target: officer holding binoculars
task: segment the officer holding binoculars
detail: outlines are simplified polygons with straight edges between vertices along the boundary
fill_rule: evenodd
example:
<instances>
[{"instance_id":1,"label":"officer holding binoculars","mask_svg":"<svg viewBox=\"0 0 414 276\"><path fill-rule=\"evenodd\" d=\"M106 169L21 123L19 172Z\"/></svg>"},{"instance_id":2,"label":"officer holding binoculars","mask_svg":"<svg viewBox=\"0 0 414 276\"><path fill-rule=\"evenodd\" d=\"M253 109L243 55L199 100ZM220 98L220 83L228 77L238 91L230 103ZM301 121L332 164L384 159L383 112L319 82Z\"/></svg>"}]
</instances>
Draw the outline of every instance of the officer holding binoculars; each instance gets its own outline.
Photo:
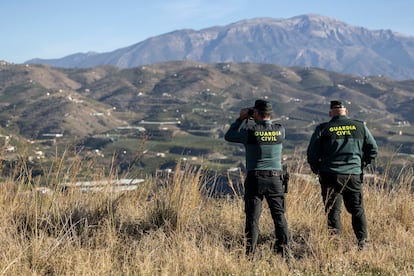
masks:
<instances>
[{"instance_id":1,"label":"officer holding binoculars","mask_svg":"<svg viewBox=\"0 0 414 276\"><path fill-rule=\"evenodd\" d=\"M262 210L262 203L264 197L269 206L275 229L276 240L274 246L274 251L283 257L287 257L287 248L289 241L289 235L287 221L285 217L285 192L287 192L287 185L288 175L283 173L281 160L282 154L283 142L285 138L285 128L280 124L275 123L271 120L272 110L272 106L270 102L260 99L255 101L254 107L240 109L239 117L231 125L225 136L225 140L231 142L244 144L246 152L246 162L247 174L244 185L245 195L244 195L246 219L245 224L246 246L246 254L252 254L256 250L259 232L259 221ZM254 124L246 124L242 126L243 121L253 119Z\"/></svg>"}]
</instances>

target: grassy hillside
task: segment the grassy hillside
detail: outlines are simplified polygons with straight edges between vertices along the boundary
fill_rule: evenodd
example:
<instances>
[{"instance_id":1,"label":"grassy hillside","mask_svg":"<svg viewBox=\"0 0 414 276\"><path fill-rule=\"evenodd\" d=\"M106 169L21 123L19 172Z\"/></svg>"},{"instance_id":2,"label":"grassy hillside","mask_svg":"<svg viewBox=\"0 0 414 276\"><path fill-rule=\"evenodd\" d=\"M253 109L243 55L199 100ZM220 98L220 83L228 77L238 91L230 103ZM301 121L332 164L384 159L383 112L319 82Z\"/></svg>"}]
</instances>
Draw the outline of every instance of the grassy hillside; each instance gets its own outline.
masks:
<instances>
[{"instance_id":1,"label":"grassy hillside","mask_svg":"<svg viewBox=\"0 0 414 276\"><path fill-rule=\"evenodd\" d=\"M63 182L75 183L82 169L94 167L94 163L76 157L62 156L56 158L49 170L47 187L51 190L41 190L39 182L29 186L15 176L28 169L25 162L14 168L15 175L0 182L0 248L3 253L0 257L0 272L6 275L204 275L411 275L414 271L414 197L412 186L414 175L412 169L402 167L393 178L391 168L392 158L381 156L379 165L386 170L365 179L364 191L369 233L370 245L362 251L357 251L355 239L352 232L350 216L344 211L343 216L344 231L342 239L334 239L327 234L326 222L319 187L315 178L304 171L303 156L296 156L292 158L290 190L287 196L287 218L292 240L291 246L292 258L286 262L271 252L274 236L272 222L269 211L266 207L262 216L258 252L253 261L244 256L244 218L242 197L236 193L220 198L205 196L209 177L202 167L198 168L186 163L179 163L175 173L169 178L148 177L136 190L127 192L112 192L108 187L100 192L81 192L76 186L62 191L57 184ZM116 181L112 174L95 173L86 175L88 179ZM239 186L243 178L242 174L231 182L234 187ZM61 166L65 158L70 159L71 166L67 169Z\"/></svg>"}]
</instances>

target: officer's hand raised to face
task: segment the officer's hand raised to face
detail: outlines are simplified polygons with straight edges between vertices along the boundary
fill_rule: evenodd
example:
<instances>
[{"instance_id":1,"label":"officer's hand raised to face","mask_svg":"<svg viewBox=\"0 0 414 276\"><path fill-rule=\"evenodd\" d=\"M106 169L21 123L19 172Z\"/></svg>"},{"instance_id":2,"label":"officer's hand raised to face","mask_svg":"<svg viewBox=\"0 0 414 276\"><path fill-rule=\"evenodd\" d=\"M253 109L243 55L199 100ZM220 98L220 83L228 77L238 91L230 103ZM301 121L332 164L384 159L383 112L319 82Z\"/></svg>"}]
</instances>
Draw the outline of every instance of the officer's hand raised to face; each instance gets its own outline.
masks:
<instances>
[{"instance_id":1,"label":"officer's hand raised to face","mask_svg":"<svg viewBox=\"0 0 414 276\"><path fill-rule=\"evenodd\" d=\"M250 117L249 112L250 109L248 108L244 108L240 110L240 112L239 119L241 120L248 119Z\"/></svg>"}]
</instances>

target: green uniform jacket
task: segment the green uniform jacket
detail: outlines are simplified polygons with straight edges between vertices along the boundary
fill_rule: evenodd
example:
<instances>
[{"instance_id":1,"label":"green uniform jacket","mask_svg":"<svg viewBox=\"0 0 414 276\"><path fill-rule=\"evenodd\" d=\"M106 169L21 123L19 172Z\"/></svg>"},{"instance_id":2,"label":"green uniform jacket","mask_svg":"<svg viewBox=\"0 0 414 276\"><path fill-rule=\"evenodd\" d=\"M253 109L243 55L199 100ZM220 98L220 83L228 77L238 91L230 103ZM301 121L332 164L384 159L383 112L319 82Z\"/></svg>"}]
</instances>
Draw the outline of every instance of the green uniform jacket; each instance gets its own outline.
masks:
<instances>
[{"instance_id":1,"label":"green uniform jacket","mask_svg":"<svg viewBox=\"0 0 414 276\"><path fill-rule=\"evenodd\" d=\"M307 160L313 172L317 174L322 173L351 174L361 174L364 166L371 163L377 155L378 149L376 142L372 135L366 126L364 122L351 119L346 116L338 116L332 118L329 122L323 123L317 126L311 138L307 151Z\"/></svg>"},{"instance_id":2,"label":"green uniform jacket","mask_svg":"<svg viewBox=\"0 0 414 276\"><path fill-rule=\"evenodd\" d=\"M282 144L285 138L285 130L282 125L274 123L270 120L260 121L253 125L247 124L241 127L243 121L238 119L230 125L230 127L225 136L226 141L244 144L246 152L246 167L248 171L255 170L282 170L281 159L283 145Z\"/></svg>"}]
</instances>

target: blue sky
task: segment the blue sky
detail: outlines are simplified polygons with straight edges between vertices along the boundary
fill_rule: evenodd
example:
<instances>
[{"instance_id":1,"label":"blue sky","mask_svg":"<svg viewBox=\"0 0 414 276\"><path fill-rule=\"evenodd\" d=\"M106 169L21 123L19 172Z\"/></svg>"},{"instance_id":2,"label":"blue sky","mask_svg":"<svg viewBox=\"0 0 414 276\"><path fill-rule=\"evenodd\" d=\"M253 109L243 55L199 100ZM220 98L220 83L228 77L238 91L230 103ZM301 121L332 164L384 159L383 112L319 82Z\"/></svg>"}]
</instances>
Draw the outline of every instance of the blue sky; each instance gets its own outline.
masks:
<instances>
[{"instance_id":1,"label":"blue sky","mask_svg":"<svg viewBox=\"0 0 414 276\"><path fill-rule=\"evenodd\" d=\"M111 0L0 0L0 60L16 63L20 63L33 58L59 58L75 53L93 51L102 53L132 45L148 38L176 30L188 28L198 30L213 26L230 24L240 20L260 17L287 18L310 13L333 17L351 25L364 27L371 30L387 29L414 37L414 0L303 0L189 0Z\"/></svg>"}]
</instances>

